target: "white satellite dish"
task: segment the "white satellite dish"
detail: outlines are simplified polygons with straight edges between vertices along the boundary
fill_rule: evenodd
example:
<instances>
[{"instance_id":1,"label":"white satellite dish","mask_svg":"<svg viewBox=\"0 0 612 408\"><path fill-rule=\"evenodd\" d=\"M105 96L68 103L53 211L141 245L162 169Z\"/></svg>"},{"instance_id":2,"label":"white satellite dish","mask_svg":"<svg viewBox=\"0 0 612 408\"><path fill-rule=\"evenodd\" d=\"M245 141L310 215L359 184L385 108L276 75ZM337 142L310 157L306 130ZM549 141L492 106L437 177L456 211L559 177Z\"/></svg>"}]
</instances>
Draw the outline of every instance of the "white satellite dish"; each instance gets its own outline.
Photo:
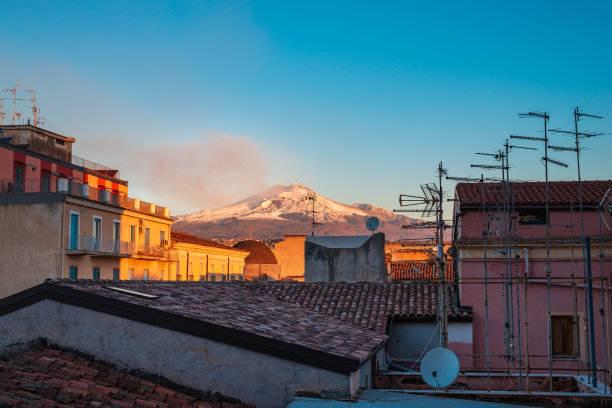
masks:
<instances>
[{"instance_id":1,"label":"white satellite dish","mask_svg":"<svg viewBox=\"0 0 612 408\"><path fill-rule=\"evenodd\" d=\"M377 217L369 217L366 221L366 225L367 229L373 232L377 229L379 225L379 221Z\"/></svg>"},{"instance_id":2,"label":"white satellite dish","mask_svg":"<svg viewBox=\"0 0 612 408\"><path fill-rule=\"evenodd\" d=\"M445 388L451 385L457 378L459 371L459 362L457 357L454 352L446 348L439 347L431 350L423 357L421 364L421 375L423 380L429 385L434 388Z\"/></svg>"}]
</instances>

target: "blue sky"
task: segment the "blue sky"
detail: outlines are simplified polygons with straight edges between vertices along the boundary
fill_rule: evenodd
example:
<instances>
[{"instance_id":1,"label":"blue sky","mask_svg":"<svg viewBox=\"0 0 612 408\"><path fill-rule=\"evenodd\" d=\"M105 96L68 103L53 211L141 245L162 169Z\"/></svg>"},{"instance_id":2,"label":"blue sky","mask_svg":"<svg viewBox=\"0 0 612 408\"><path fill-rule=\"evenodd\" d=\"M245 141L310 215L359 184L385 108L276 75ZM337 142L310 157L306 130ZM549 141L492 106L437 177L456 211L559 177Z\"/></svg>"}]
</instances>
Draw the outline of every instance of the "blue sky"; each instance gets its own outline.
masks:
<instances>
[{"instance_id":1,"label":"blue sky","mask_svg":"<svg viewBox=\"0 0 612 408\"><path fill-rule=\"evenodd\" d=\"M606 119L581 121L585 130L612 132L612 56L610 52L612 3L602 2L373 2L263 1L253 2L0 1L0 80L2 90L17 82L36 89L46 128L77 138L75 154L119 169L130 182L130 195L171 207L173 215L228 204L275 184L303 183L321 194L344 203L367 202L390 209L397 208L398 193L418 193L420 184L434 181L437 164L442 161L452 176L478 176L480 172L469 167L471 163L491 163L473 154L498 150L509 133L539 136L543 122L518 118L516 113L534 110L550 112L550 128L573 128L572 109L579 104L586 112L604 115ZM612 135L587 140L582 158L584 179L610 179ZM511 156L514 179L543 180L541 152L518 151ZM551 168L551 179L576 179L575 157L565 152L551 155L572 165L567 169ZM553 145L569 145L569 137L551 135Z\"/></svg>"}]
</instances>

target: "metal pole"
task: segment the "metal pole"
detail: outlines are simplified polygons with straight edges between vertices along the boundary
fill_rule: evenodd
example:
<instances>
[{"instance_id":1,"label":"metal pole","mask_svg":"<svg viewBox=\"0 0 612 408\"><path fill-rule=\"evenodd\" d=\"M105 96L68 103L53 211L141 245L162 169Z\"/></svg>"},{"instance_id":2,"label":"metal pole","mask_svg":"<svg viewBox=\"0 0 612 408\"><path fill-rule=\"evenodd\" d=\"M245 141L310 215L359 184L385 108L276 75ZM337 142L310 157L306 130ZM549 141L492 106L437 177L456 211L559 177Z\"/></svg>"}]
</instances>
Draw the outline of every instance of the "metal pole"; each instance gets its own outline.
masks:
<instances>
[{"instance_id":1,"label":"metal pole","mask_svg":"<svg viewBox=\"0 0 612 408\"><path fill-rule=\"evenodd\" d=\"M607 341L606 332L605 307L604 282L604 264L603 243L602 222L602 218L601 209L599 209L599 224L600 240L599 244L600 254L600 262L601 294L601 307L600 311L602 327L602 345L603 367L603 373L604 377L603 382L604 386L608 386L607 377L608 373L607 369L606 348Z\"/></svg>"},{"instance_id":2,"label":"metal pole","mask_svg":"<svg viewBox=\"0 0 612 408\"><path fill-rule=\"evenodd\" d=\"M589 325L590 337L591 354L592 366L592 377L591 379L593 387L597 387L596 357L595 343L594 334L594 321L592 285L591 264L590 237L586 237L585 242L586 246L587 264L588 286L588 296L589 310L588 310L590 317Z\"/></svg>"},{"instance_id":3,"label":"metal pole","mask_svg":"<svg viewBox=\"0 0 612 408\"><path fill-rule=\"evenodd\" d=\"M550 385L549 389L551 393L553 390L552 365L552 346L551 313L551 299L550 294L551 274L552 270L550 264L550 229L549 206L548 171L548 153L547 122L549 118L545 113L544 118L545 172L545 206L546 228L546 264L545 271L547 278L547 323L548 345L549 378Z\"/></svg>"},{"instance_id":4,"label":"metal pole","mask_svg":"<svg viewBox=\"0 0 612 408\"><path fill-rule=\"evenodd\" d=\"M486 357L487 387L487 391L490 391L490 360L489 337L489 327L488 304L488 279L487 256L487 239L488 231L486 223L486 214L485 216L486 208L485 197L484 176L481 174L481 179L483 223L483 228L482 232L483 238L483 244L484 276L485 298L484 302L485 310L485 335Z\"/></svg>"},{"instance_id":5,"label":"metal pole","mask_svg":"<svg viewBox=\"0 0 612 408\"><path fill-rule=\"evenodd\" d=\"M442 175L444 171L443 169L442 162L440 161L438 170L439 176L439 198L437 216L438 254L438 276L440 284L439 286L441 294L439 298L441 302L441 333L442 331L441 341L442 347L447 347L448 343L448 331L447 326L448 322L447 305L447 293L445 272L444 268L443 233L443 207L442 209L443 198Z\"/></svg>"}]
</instances>

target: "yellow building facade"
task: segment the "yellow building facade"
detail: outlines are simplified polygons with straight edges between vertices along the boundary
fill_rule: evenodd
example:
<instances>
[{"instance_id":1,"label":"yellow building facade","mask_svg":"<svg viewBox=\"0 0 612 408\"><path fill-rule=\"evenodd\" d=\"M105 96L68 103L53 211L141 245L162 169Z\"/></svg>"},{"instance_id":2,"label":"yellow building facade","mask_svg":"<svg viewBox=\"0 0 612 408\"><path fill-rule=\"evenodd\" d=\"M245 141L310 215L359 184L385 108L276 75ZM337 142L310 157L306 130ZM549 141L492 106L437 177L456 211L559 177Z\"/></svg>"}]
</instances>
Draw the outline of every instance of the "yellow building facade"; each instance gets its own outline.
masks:
<instances>
[{"instance_id":1,"label":"yellow building facade","mask_svg":"<svg viewBox=\"0 0 612 408\"><path fill-rule=\"evenodd\" d=\"M240 281L244 279L245 258L249 255L248 251L237 249L212 241L199 238L172 230L171 237L172 249L176 252L177 261L171 275L165 278L169 280L208 281L225 282L223 281Z\"/></svg>"}]
</instances>

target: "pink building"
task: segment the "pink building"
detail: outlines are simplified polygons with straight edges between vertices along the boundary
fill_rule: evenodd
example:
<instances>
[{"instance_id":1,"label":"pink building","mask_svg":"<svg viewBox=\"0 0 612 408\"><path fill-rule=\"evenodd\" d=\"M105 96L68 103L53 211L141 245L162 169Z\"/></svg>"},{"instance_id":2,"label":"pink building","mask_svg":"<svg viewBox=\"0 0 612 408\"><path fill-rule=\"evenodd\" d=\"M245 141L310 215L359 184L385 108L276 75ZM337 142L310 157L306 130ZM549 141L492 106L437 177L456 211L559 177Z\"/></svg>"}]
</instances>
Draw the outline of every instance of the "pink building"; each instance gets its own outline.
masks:
<instances>
[{"instance_id":1,"label":"pink building","mask_svg":"<svg viewBox=\"0 0 612 408\"><path fill-rule=\"evenodd\" d=\"M549 237L547 241L545 186L543 182L513 183L509 195L501 183L461 183L456 185L453 234L453 254L457 279L459 283L461 304L473 307L473 370L487 372L487 362L491 373L532 374L531 387L535 378L553 372L553 386L560 390L560 379L565 375L587 375L594 355L598 383L610 384L610 300L609 281L612 269L612 220L609 208L597 208L603 197L612 195L612 181L583 181L582 185L584 238L590 240L590 272L592 276L592 299L588 295L588 265L583 260L578 182L549 182ZM527 385L524 376L520 386ZM590 299L593 306L590 316Z\"/></svg>"}]
</instances>

